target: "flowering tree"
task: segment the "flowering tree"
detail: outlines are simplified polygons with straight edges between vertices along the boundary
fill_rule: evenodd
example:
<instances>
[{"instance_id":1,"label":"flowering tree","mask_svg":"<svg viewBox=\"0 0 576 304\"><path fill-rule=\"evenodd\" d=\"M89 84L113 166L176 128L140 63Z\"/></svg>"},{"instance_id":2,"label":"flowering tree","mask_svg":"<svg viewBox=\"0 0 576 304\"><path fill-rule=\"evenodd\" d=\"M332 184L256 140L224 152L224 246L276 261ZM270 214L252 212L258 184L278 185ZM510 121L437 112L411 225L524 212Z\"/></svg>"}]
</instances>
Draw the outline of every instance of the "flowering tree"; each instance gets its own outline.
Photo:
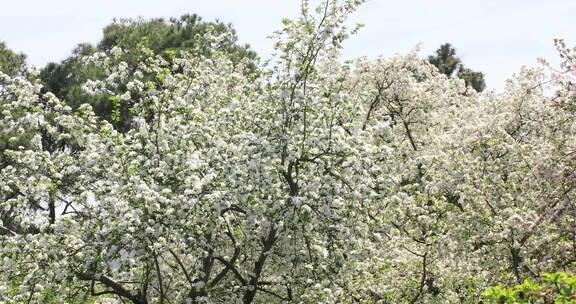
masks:
<instances>
[{"instance_id":1,"label":"flowering tree","mask_svg":"<svg viewBox=\"0 0 576 304\"><path fill-rule=\"evenodd\" d=\"M115 45L123 50L120 60L126 62L128 69L134 70L142 56L142 52L160 54L167 58L179 56L178 51L182 50L188 53L202 54L208 57L216 49L225 53L229 53L229 59L236 63L243 59L253 61L246 70L247 73L255 72L257 57L255 52L251 51L248 45L240 45L235 31L231 25L218 22L207 22L197 15L193 14L167 20L162 18L148 19L139 18L135 19L116 19L103 29L103 38L95 45L84 43L78 44L72 52L72 55L59 63L51 62L43 68L38 76L42 81L44 91L49 91L65 102L74 110L84 103L90 104L97 116L112 123L116 130L123 132L131 128L131 104L126 102L120 103L110 97L114 92L100 96L88 95L82 88L85 82L90 79L105 79L107 75L101 66L89 64L83 61L84 57L100 51L110 51ZM3 70L3 58L12 58L16 56L3 56L2 46L0 43L0 70ZM203 38L218 34L220 38L217 44ZM9 70L4 72L10 74Z\"/></svg>"},{"instance_id":2,"label":"flowering tree","mask_svg":"<svg viewBox=\"0 0 576 304\"><path fill-rule=\"evenodd\" d=\"M263 68L256 82L245 75L248 62L236 64L224 53L215 50L208 56L183 55L172 60L144 52L136 70L128 70L120 48L86 57L87 63L100 66L108 73L105 81L89 81L85 89L94 94L114 94L115 100L133 105L134 128L122 133L95 116L88 104L73 111L51 93L42 94L40 84L2 74L0 85L0 192L0 276L0 302L225 303L431 303L478 302L483 289L498 282L513 283L552 269L570 269L576 255L571 249L574 241L573 174L574 121L573 92L566 73L556 74L560 97L550 98L543 95L543 72L526 68L498 95L488 92L481 96L458 79L447 78L414 51L406 55L341 64L338 54L345 38L356 30L344 27L346 18L362 1L325 1L314 11L304 2L299 20L283 20L284 28L276 34L275 56ZM564 48L569 63L574 54ZM216 45L222 37L209 37Z\"/></svg>"}]
</instances>

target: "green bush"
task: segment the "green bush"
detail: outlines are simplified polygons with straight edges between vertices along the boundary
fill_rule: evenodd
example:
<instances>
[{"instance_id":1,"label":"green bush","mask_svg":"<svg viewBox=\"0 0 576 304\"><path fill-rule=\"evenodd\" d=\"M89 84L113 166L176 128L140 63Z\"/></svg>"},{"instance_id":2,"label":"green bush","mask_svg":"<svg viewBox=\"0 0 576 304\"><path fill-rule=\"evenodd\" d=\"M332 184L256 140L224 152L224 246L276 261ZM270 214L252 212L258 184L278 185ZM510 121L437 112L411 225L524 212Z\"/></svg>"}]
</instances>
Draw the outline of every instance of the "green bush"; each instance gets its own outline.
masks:
<instances>
[{"instance_id":1,"label":"green bush","mask_svg":"<svg viewBox=\"0 0 576 304\"><path fill-rule=\"evenodd\" d=\"M544 273L539 280L526 279L523 283L512 287L508 287L501 285L488 288L483 294L486 303L554 303L561 304L576 303L576 276L562 272L555 273Z\"/></svg>"}]
</instances>

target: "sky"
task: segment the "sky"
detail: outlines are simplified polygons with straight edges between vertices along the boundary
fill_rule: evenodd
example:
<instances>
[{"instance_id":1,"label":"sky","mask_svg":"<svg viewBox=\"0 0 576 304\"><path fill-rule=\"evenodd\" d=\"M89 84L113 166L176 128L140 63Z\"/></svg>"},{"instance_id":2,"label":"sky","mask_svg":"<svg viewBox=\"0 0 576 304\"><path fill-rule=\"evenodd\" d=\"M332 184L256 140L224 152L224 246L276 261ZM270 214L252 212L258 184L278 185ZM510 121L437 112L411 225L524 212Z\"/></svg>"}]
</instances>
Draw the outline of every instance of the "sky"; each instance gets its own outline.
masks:
<instances>
[{"instance_id":1,"label":"sky","mask_svg":"<svg viewBox=\"0 0 576 304\"><path fill-rule=\"evenodd\" d=\"M450 42L457 50L457 54L467 67L484 72L488 89L502 90L506 81L524 65L537 66L536 58L542 57L553 64L560 62L553 44L553 38L564 38L569 46L576 46L576 0L369 0L349 19L350 25L361 23L365 25L360 32L345 43L344 60L364 55L373 58L407 52L420 44L422 56L429 56L441 43ZM300 0L83 0L0 0L0 41L5 41L10 49L27 54L29 63L41 67L49 62L62 60L70 54L75 45L81 42L96 43L102 36L102 28L111 22L114 17L169 17L195 13L209 21L218 20L233 24L242 43L248 43L265 59L272 51L272 41L266 38L274 31L280 28L280 19L287 17L296 17L300 7Z\"/></svg>"}]
</instances>

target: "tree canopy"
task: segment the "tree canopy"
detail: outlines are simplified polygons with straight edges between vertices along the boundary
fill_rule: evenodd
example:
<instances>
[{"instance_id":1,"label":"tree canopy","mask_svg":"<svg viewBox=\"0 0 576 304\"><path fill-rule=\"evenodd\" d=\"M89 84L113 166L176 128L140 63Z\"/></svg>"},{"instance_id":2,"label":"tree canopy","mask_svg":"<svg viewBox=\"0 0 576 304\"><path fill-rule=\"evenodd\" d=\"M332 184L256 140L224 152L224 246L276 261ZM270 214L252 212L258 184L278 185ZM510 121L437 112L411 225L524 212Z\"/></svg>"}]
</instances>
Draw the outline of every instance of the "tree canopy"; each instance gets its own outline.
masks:
<instances>
[{"instance_id":1,"label":"tree canopy","mask_svg":"<svg viewBox=\"0 0 576 304\"><path fill-rule=\"evenodd\" d=\"M257 56L247 45L240 45L235 31L230 24L225 24L218 21L214 22L206 22L196 15L184 15L166 20L162 18L152 19L118 19L103 29L103 38L94 46L86 43L80 44L74 49L72 56L59 63L51 63L41 70L40 76L46 92L52 92L74 109L85 103L92 105L96 115L111 122L118 130L125 131L129 129L131 123L130 104L125 103L121 106L111 98L109 94L95 98L84 93L83 84L90 79L104 79L106 72L101 66L87 65L82 61L82 57L102 51L110 51L114 46L124 49L122 60L128 65L128 69L135 70L140 61L151 54L160 54L169 61L180 56L180 52L184 51L198 55L209 56L216 50L227 53L235 65L247 59L249 68L245 72L252 75L255 71ZM206 37L219 37L210 41Z\"/></svg>"},{"instance_id":2,"label":"tree canopy","mask_svg":"<svg viewBox=\"0 0 576 304\"><path fill-rule=\"evenodd\" d=\"M544 272L573 271L576 260L574 227L576 184L576 109L575 105L576 50L556 42L564 64L549 77L543 67L523 68L500 94L477 92L460 79L448 77L416 52L371 60L363 58L344 63L339 59L343 41L358 28L347 29L345 19L363 2L357 0L327 1L314 10L304 0L300 17L282 20L283 28L274 33L275 53L266 66L258 66L259 78L250 77L251 61L235 59L232 53L209 47L206 53L185 52L174 58L151 52L142 44L135 51L118 47L88 53L81 63L99 69L105 76L88 80L84 86L90 99L105 95L121 105L130 104L133 125L124 131L96 115L89 102L74 108L43 88L41 80L0 74L0 138L7 138L0 153L0 302L24 303L480 303L490 286L519 284ZM131 52L140 53L135 66L128 64ZM220 35L207 34L206 41L220 41ZM551 88L557 92L553 97L544 93Z\"/></svg>"},{"instance_id":3,"label":"tree canopy","mask_svg":"<svg viewBox=\"0 0 576 304\"><path fill-rule=\"evenodd\" d=\"M449 77L455 76L464 80L466 84L472 87L479 92L483 91L486 87L483 73L481 72L474 71L464 66L460 59L456 55L456 50L450 43L445 43L436 50L436 54L428 57L429 62L438 68L439 72L448 76Z\"/></svg>"},{"instance_id":4,"label":"tree canopy","mask_svg":"<svg viewBox=\"0 0 576 304\"><path fill-rule=\"evenodd\" d=\"M0 41L0 71L8 75L13 76L23 72L25 68L26 61L26 56L21 53L17 53L11 50L7 47L5 43Z\"/></svg>"}]
</instances>

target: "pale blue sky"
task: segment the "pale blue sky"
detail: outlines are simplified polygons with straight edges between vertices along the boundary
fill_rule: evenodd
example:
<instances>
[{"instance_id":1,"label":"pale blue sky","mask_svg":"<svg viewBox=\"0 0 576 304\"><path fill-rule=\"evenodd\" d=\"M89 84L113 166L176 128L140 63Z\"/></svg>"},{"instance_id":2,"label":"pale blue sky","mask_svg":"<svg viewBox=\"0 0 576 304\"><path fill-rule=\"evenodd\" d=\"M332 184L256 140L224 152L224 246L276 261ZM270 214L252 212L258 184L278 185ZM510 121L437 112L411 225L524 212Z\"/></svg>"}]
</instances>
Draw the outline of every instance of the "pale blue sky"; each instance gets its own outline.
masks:
<instances>
[{"instance_id":1,"label":"pale blue sky","mask_svg":"<svg viewBox=\"0 0 576 304\"><path fill-rule=\"evenodd\" d=\"M486 74L488 88L501 89L505 81L523 65L536 65L536 57L542 57L554 63L558 61L553 44L553 38L565 38L569 46L576 45L576 0L370 0L351 17L351 22L360 22L366 25L358 34L346 43L345 59L363 55L373 56L407 52L421 42L423 56L430 54L443 42L451 42L466 65ZM10 48L27 54L31 64L42 66L48 62L64 59L78 42L98 42L103 27L115 17L164 17L177 16L187 13L196 13L208 20L220 19L225 22L231 22L237 30L241 41L248 43L264 57L271 52L271 41L265 38L273 31L279 28L281 18L295 16L298 12L300 0L102 0L94 1L66 0L0 0L0 40L6 41Z\"/></svg>"}]
</instances>

